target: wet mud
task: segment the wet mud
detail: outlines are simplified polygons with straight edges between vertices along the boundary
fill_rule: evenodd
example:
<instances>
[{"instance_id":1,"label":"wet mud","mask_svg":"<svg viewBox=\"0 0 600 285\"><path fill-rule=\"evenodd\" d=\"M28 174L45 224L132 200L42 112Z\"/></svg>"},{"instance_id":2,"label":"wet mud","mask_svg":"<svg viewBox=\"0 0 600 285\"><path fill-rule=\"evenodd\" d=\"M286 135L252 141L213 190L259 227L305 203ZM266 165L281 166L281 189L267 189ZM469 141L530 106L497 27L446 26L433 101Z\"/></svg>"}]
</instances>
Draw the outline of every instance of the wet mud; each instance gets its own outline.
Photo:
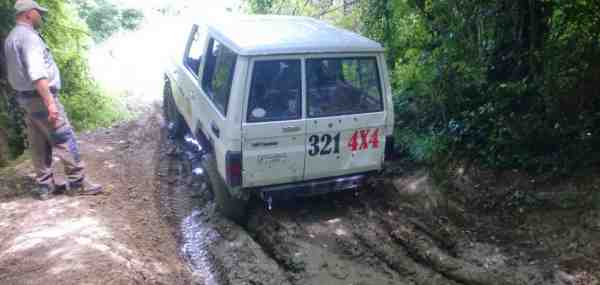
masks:
<instances>
[{"instance_id":1,"label":"wet mud","mask_svg":"<svg viewBox=\"0 0 600 285\"><path fill-rule=\"evenodd\" d=\"M526 251L517 256L489 238L482 239L457 224L462 210L450 205L442 205L443 201L427 176L418 173L391 183L393 179L381 178L357 191L334 193L312 197L273 201L271 210L266 202L255 197L250 200L247 222L237 224L220 215L213 201L213 194L202 169L202 156L205 149L188 136L176 141L163 134L156 174L160 177L160 200L162 216L170 223L180 243L181 253L193 272L195 284L418 284L426 285L451 284L564 284L558 261L549 259L542 263L531 263L533 257Z\"/></svg>"},{"instance_id":2,"label":"wet mud","mask_svg":"<svg viewBox=\"0 0 600 285\"><path fill-rule=\"evenodd\" d=\"M156 111L142 119L82 136L82 147L94 176L107 186L111 193L105 197L78 199L58 197L47 203L37 203L24 192L32 180L22 181L32 166L17 167L15 173L1 172L0 188L5 188L0 223L5 243L0 258L0 284L71 284L191 284L247 284L451 284L558 284L600 284L600 210L564 202L550 208L536 204L536 208L527 208L517 199L531 178L516 187L512 176L502 180L491 177L489 184L467 177L451 191L440 191L425 170L409 171L398 165L387 167L385 173L360 190L273 202L271 211L265 202L255 197L251 199L246 221L237 224L221 216L215 207L213 194L202 167L202 153L207 150L188 136L176 141L167 137L168 130L161 115ZM580 187L567 181L543 188L544 196L559 197L563 193L584 195L597 190L600 180L597 175L589 175L591 180ZM48 228L59 235L33 245L27 237ZM490 207L489 201L505 201L497 197L506 197L508 207ZM12 241L28 241L25 247L12 248ZM53 216L49 223L39 224L45 212ZM81 226L80 232L62 231ZM5 222L15 219L22 222L16 223ZM47 254L51 246L55 255Z\"/></svg>"},{"instance_id":3,"label":"wet mud","mask_svg":"<svg viewBox=\"0 0 600 285\"><path fill-rule=\"evenodd\" d=\"M188 264L193 272L195 284L289 284L286 274L275 261L270 258L246 231L242 227L223 217L216 211L210 186L207 182L202 167L202 147L188 136L181 140L176 140L165 138L160 151L161 157L156 173L161 177L160 182L160 201L163 217L169 221L181 245L181 254Z\"/></svg>"}]
</instances>

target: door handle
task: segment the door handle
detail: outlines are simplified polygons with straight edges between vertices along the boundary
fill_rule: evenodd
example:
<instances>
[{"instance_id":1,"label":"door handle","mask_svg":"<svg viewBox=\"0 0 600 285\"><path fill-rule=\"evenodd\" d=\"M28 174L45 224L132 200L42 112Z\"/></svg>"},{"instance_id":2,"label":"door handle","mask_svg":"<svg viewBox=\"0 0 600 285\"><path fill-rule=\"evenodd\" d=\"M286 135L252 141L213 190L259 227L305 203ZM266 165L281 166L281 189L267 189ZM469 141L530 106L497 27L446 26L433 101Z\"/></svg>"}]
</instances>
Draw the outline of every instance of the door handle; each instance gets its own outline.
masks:
<instances>
[{"instance_id":1,"label":"door handle","mask_svg":"<svg viewBox=\"0 0 600 285\"><path fill-rule=\"evenodd\" d=\"M214 135L218 138L220 138L220 130L217 125L213 122L211 122L211 129Z\"/></svg>"},{"instance_id":2,"label":"door handle","mask_svg":"<svg viewBox=\"0 0 600 285\"><path fill-rule=\"evenodd\" d=\"M292 132L296 132L301 130L301 127L297 126L287 126L282 128L283 132L287 132L285 133Z\"/></svg>"}]
</instances>

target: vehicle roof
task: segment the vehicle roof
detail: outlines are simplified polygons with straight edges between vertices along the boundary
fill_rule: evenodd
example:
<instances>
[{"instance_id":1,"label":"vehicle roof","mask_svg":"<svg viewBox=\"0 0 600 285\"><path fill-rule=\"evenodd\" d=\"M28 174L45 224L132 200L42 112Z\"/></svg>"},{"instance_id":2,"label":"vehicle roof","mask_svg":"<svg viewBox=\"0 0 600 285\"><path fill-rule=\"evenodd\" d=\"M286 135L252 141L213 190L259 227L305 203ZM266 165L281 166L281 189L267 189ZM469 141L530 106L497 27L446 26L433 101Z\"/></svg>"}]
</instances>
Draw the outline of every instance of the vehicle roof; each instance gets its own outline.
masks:
<instances>
[{"instance_id":1,"label":"vehicle roof","mask_svg":"<svg viewBox=\"0 0 600 285\"><path fill-rule=\"evenodd\" d=\"M208 30L215 38L231 48L238 54L247 56L260 55L323 53L342 52L346 53L363 52L380 52L384 51L383 47L378 43L355 33L335 27L317 19L307 17L287 16L245 16L241 17L233 17L208 24Z\"/></svg>"}]
</instances>

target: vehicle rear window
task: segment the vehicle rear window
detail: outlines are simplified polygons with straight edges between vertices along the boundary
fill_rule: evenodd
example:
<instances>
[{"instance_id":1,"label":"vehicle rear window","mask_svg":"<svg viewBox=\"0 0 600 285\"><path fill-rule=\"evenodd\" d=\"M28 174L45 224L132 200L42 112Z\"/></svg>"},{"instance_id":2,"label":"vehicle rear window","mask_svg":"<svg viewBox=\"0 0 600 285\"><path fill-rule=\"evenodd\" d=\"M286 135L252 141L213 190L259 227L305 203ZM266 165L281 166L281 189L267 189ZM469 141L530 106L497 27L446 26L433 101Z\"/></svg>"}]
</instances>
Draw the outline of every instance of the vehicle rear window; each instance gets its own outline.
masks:
<instances>
[{"instance_id":1,"label":"vehicle rear window","mask_svg":"<svg viewBox=\"0 0 600 285\"><path fill-rule=\"evenodd\" d=\"M278 121L299 119L301 117L302 97L301 60L267 60L265 61L256 61L254 65L247 118L247 122L255 122Z\"/></svg>"},{"instance_id":2,"label":"vehicle rear window","mask_svg":"<svg viewBox=\"0 0 600 285\"><path fill-rule=\"evenodd\" d=\"M202 82L202 86L204 90L223 115L227 115L227 108L232 85L233 77L237 60L237 54L222 44L212 38L209 42L203 74Z\"/></svg>"},{"instance_id":3,"label":"vehicle rear window","mask_svg":"<svg viewBox=\"0 0 600 285\"><path fill-rule=\"evenodd\" d=\"M307 96L309 117L321 117L365 113L378 112L383 110L382 97L382 93L380 83L379 71L375 57L362 57L360 58L335 58L313 59L307 60L307 77L308 91Z\"/></svg>"}]
</instances>

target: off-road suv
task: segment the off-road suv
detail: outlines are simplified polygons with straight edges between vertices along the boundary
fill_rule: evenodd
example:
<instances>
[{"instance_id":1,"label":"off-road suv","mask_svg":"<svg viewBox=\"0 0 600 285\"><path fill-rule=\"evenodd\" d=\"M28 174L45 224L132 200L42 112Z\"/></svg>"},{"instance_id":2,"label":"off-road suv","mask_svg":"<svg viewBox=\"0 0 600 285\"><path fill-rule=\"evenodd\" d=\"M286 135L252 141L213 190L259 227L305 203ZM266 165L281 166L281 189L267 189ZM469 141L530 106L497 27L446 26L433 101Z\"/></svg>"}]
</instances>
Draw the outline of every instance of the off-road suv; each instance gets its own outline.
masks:
<instances>
[{"instance_id":1,"label":"off-road suv","mask_svg":"<svg viewBox=\"0 0 600 285\"><path fill-rule=\"evenodd\" d=\"M245 205L250 193L257 193L266 200L282 195L308 195L359 187L368 175L382 169L386 151L391 150L394 118L391 92L383 49L380 44L356 34L311 18L297 17L268 16L238 18L207 25L195 24L191 29L183 57L177 57L165 73L164 105L167 118L177 131L184 128L189 129L196 139L211 149L205 160L205 169L213 188L218 206L225 215L236 219L244 216Z\"/></svg>"}]
</instances>

